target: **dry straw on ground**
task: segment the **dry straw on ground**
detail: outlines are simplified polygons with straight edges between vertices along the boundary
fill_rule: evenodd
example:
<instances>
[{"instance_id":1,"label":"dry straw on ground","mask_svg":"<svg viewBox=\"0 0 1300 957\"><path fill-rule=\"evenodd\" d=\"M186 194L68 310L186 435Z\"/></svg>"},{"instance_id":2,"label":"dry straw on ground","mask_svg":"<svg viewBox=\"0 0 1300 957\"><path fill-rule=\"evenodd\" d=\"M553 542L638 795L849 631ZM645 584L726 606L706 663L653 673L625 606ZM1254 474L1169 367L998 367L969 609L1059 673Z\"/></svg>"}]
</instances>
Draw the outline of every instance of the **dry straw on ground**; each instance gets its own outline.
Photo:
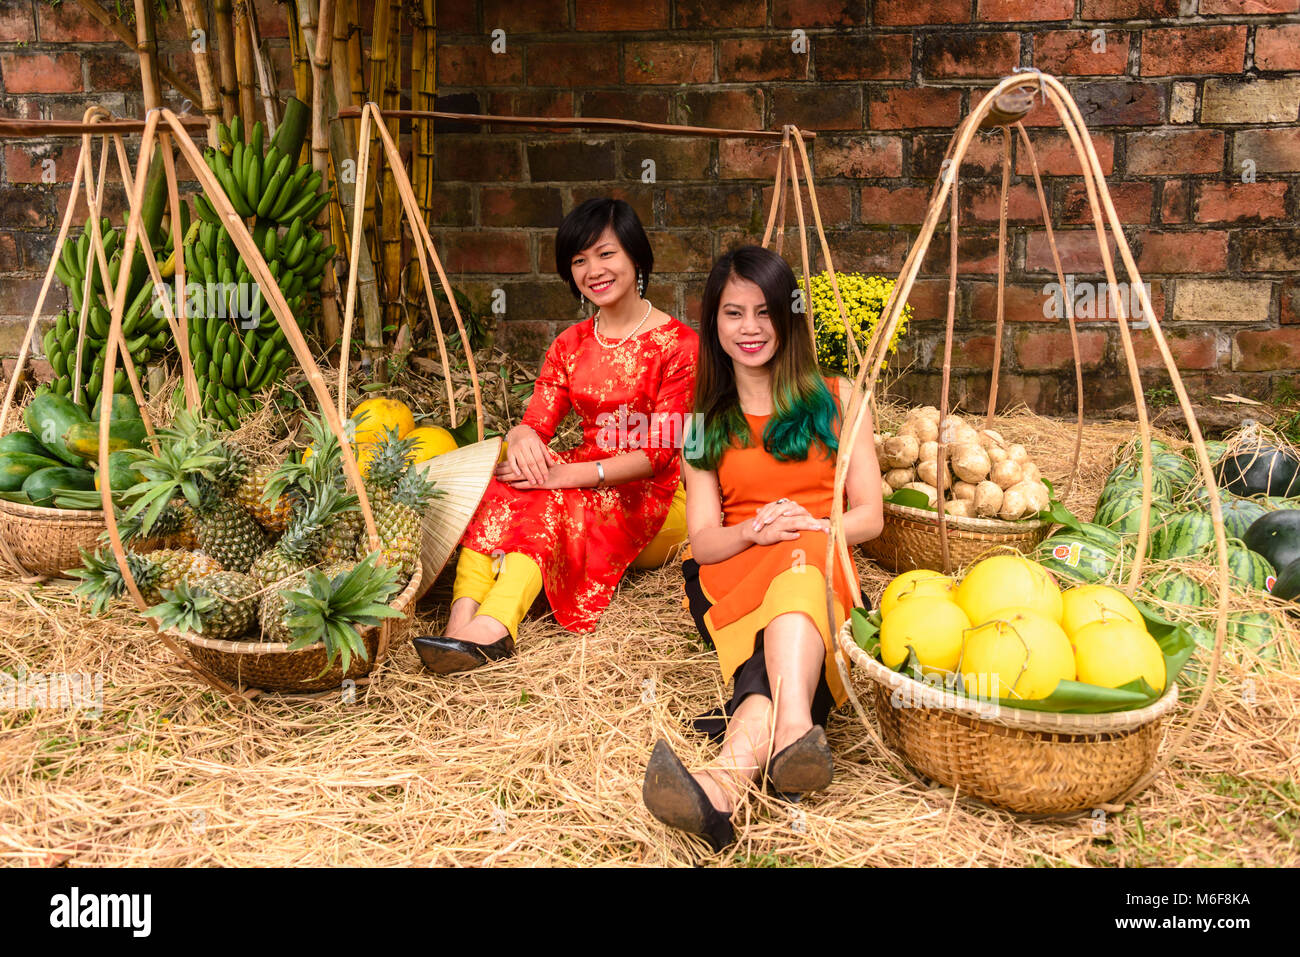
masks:
<instances>
[{"instance_id":1,"label":"dry straw on ground","mask_svg":"<svg viewBox=\"0 0 1300 957\"><path fill-rule=\"evenodd\" d=\"M724 695L714 655L702 645L681 602L680 571L673 567L628 578L595 634L571 636L543 617L524 622L519 657L466 675L443 679L423 672L409 643L399 647L373 683L339 695L309 700L268 696L246 705L216 697L176 663L124 605L108 620L90 621L77 610L66 585L0 585L0 668L44 674L88 672L103 675L103 714L46 708L0 710L0 859L11 865L485 865L575 864L726 865L1296 865L1300 812L1300 698L1294 618L1271 662L1233 645L1226 650L1217 688L1182 749L1152 786L1119 814L1029 820L902 781L873 747L849 708L830 721L837 775L830 790L791 806L754 793L737 815L738 844L719 857L653 821L640 802L641 775L654 739L666 736L692 767L707 761L713 747L687 731L689 718L717 705ZM1022 413L1004 417L999 427L1031 448L1046 475L1061 485L1074 435L1060 423ZM1090 453L1069 505L1088 515L1110 463L1105 455ZM1131 424L1089 425L1084 449L1107 450L1132 434ZM446 577L423 608L422 631L436 631ZM863 585L877 598L888 576L864 564ZM1166 738L1186 723L1193 694L1186 692Z\"/></svg>"}]
</instances>

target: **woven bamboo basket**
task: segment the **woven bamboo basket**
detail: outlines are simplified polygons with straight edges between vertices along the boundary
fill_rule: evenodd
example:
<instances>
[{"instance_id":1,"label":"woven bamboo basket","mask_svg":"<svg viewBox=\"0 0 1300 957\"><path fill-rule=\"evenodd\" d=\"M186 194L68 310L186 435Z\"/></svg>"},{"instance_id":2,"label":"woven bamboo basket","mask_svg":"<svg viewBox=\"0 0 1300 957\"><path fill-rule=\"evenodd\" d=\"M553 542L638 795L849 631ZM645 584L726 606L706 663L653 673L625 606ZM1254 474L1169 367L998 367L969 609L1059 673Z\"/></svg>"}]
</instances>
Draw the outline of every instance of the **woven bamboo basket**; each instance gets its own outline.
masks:
<instances>
[{"instance_id":1,"label":"woven bamboo basket","mask_svg":"<svg viewBox=\"0 0 1300 957\"><path fill-rule=\"evenodd\" d=\"M38 577L64 577L66 569L76 568L82 561L80 549L94 550L99 534L106 528L103 512L98 510L75 510L33 506L0 499L0 536L20 571Z\"/></svg>"},{"instance_id":2,"label":"woven bamboo basket","mask_svg":"<svg viewBox=\"0 0 1300 957\"><path fill-rule=\"evenodd\" d=\"M898 572L919 568L934 569L941 567L944 561L939 539L937 513L886 502L883 506L884 525L880 536L862 545L866 555L887 570ZM1045 537L1052 523L1039 520L1005 521L993 519L953 517L947 519L949 556L953 564L960 567L977 561L995 550L1009 547L1023 553L1031 552Z\"/></svg>"},{"instance_id":3,"label":"woven bamboo basket","mask_svg":"<svg viewBox=\"0 0 1300 957\"><path fill-rule=\"evenodd\" d=\"M369 674L380 658L381 646L391 647L409 636L412 626L409 613L421 584L421 571L419 565L403 591L390 604L393 609L407 613L402 618L386 619L378 625L361 630L367 653L365 660L354 655L345 674L339 659L328 670L326 652L320 644L290 651L289 643L206 639L199 635L174 633L201 667L235 686L253 686L267 691L286 692L313 692L339 688L345 679L356 680Z\"/></svg>"},{"instance_id":4,"label":"woven bamboo basket","mask_svg":"<svg viewBox=\"0 0 1300 957\"><path fill-rule=\"evenodd\" d=\"M841 649L870 679L875 714L887 743L920 773L967 796L1020 813L1051 814L1075 812L1109 804L1127 792L1151 769L1164 735L1164 726L1177 701L1177 686L1173 683L1158 700L1140 710L1094 715L1059 714L1002 707L991 713L989 707L891 670L859 648L853 639L850 621L838 632Z\"/></svg>"},{"instance_id":5,"label":"woven bamboo basket","mask_svg":"<svg viewBox=\"0 0 1300 957\"><path fill-rule=\"evenodd\" d=\"M1149 534L1152 497L1151 430L1127 305L1120 296L1112 247L1118 255L1187 424L1201 477L1209 490L1217 553L1219 585L1215 645L1203 690L1174 740L1163 742L1163 726L1178 701L1176 687L1142 710L1101 715L1064 715L988 706L895 674L857 648L846 622L833 647L835 663L865 730L879 748L899 751L906 763L962 792L1020 812L1055 813L1126 802L1146 787L1190 732L1213 689L1225 635L1229 596L1226 538L1214 474L1191 403L1127 242L1081 113L1068 90L1054 77L1034 71L1005 78L973 103L949 144L921 229L862 355L838 457L827 559L854 573L844 523L844 491L855 444L865 430L885 355L941 219L947 216L948 300L940 397L939 458L944 458L957 293L961 165L975 137L983 130L1001 138L1002 165L994 351L984 428L993 428L1004 330L1004 287L1008 261L1008 196L1016 137L1033 176L1046 239L1060 288L1067 286L1034 147L1022 122L1039 95L1054 109L1078 159L1135 404L1141 447L1143 508L1125 591L1132 597L1140 582ZM885 506L884 534L866 550L894 570L923 564L950 573L1002 544L1023 550L1046 534L1046 523L973 520L946 515L941 484L937 512ZM1082 367L1072 302L1065 296L1064 314L1074 350L1077 409L1071 487L1077 477L1084 421ZM867 675L877 705L873 721L861 706L847 669L851 660ZM834 595L828 574L827 609L833 621ZM909 707L894 707L898 697Z\"/></svg>"}]
</instances>

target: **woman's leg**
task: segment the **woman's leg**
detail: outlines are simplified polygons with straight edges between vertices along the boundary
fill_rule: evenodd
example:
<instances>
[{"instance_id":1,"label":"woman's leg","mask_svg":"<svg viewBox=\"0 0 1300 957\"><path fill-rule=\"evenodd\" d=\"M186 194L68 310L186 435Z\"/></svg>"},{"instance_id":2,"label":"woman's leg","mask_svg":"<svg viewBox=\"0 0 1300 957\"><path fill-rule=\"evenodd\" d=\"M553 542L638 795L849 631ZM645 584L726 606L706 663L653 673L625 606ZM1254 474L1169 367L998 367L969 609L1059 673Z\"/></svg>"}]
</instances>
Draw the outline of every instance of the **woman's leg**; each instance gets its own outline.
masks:
<instances>
[{"instance_id":1,"label":"woman's leg","mask_svg":"<svg viewBox=\"0 0 1300 957\"><path fill-rule=\"evenodd\" d=\"M824 666L826 650L821 635L811 618L799 611L778 616L765 628L764 649L768 680L771 685L776 713L773 733L772 752L778 752L804 735L812 726L811 713L812 703Z\"/></svg>"},{"instance_id":2,"label":"woman's leg","mask_svg":"<svg viewBox=\"0 0 1300 957\"><path fill-rule=\"evenodd\" d=\"M766 763L769 749L772 711L772 701L761 694L749 694L729 719L721 751L716 759L705 769L693 775L716 809L730 813L734 808L744 788L755 780Z\"/></svg>"},{"instance_id":3,"label":"woman's leg","mask_svg":"<svg viewBox=\"0 0 1300 957\"><path fill-rule=\"evenodd\" d=\"M510 552L503 558L500 573L469 620L453 631L449 621L448 636L473 643L487 645L492 644L507 636L516 639L519 623L541 591L543 582L540 568L530 557L518 552Z\"/></svg>"},{"instance_id":4,"label":"woman's leg","mask_svg":"<svg viewBox=\"0 0 1300 957\"><path fill-rule=\"evenodd\" d=\"M468 624L491 589L496 578L492 568L492 559L486 555L463 546L457 560L455 581L453 587L453 599L446 629L447 634L454 635Z\"/></svg>"}]
</instances>

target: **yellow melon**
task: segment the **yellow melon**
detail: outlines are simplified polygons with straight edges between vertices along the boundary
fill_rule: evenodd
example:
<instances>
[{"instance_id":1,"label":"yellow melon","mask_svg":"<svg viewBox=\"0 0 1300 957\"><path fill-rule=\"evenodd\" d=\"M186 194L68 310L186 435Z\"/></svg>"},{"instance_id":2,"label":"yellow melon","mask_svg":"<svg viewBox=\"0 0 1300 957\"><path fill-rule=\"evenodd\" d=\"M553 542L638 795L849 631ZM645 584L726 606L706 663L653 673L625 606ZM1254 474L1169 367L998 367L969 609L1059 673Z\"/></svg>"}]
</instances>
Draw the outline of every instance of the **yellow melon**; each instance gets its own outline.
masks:
<instances>
[{"instance_id":1,"label":"yellow melon","mask_svg":"<svg viewBox=\"0 0 1300 957\"><path fill-rule=\"evenodd\" d=\"M887 587L881 599L880 606L882 617L888 616L900 601L922 596L935 596L952 600L955 583L953 579L938 572L926 569L918 569L905 572L894 578Z\"/></svg>"},{"instance_id":2,"label":"yellow melon","mask_svg":"<svg viewBox=\"0 0 1300 957\"><path fill-rule=\"evenodd\" d=\"M1059 624L1032 609L1011 608L1002 610L998 619L975 627L967 632L959 668L967 694L983 698L1041 699L1049 696L1060 681L1075 679L1075 660L1069 640Z\"/></svg>"},{"instance_id":3,"label":"yellow melon","mask_svg":"<svg viewBox=\"0 0 1300 957\"><path fill-rule=\"evenodd\" d=\"M444 428L436 426L424 426L411 430L404 438L415 440L413 462L422 462L457 448L456 441L450 432Z\"/></svg>"},{"instance_id":4,"label":"yellow melon","mask_svg":"<svg viewBox=\"0 0 1300 957\"><path fill-rule=\"evenodd\" d=\"M355 441L359 444L383 440L388 429L396 429L400 439L415 428L413 413L405 404L397 400L385 398L371 398L360 403L353 411L350 420L355 426Z\"/></svg>"},{"instance_id":5,"label":"yellow melon","mask_svg":"<svg viewBox=\"0 0 1300 957\"><path fill-rule=\"evenodd\" d=\"M1110 688L1119 687L1141 677L1156 691L1163 691L1166 683L1166 668L1163 654L1157 642L1148 634L1143 625L1118 619L1094 622L1081 628L1073 637L1078 681Z\"/></svg>"},{"instance_id":6,"label":"yellow melon","mask_svg":"<svg viewBox=\"0 0 1300 957\"><path fill-rule=\"evenodd\" d=\"M1143 620L1139 611L1130 599L1119 590L1109 586L1097 584L1087 584L1068 589L1062 593L1063 612L1061 622L1064 630L1073 642L1073 636L1084 627L1097 621L1123 620L1141 625Z\"/></svg>"},{"instance_id":7,"label":"yellow melon","mask_svg":"<svg viewBox=\"0 0 1300 957\"><path fill-rule=\"evenodd\" d=\"M940 596L927 595L911 598L898 604L889 616L883 619L880 633L882 661L889 667L896 668L906 660L909 646L914 650L924 673L955 670L961 655L963 634L970 624L964 612L952 602Z\"/></svg>"},{"instance_id":8,"label":"yellow melon","mask_svg":"<svg viewBox=\"0 0 1300 957\"><path fill-rule=\"evenodd\" d=\"M957 588L954 601L963 608L973 625L979 625L989 621L1007 608L1025 608L1033 610L1059 625L1063 608L1060 590L1049 573L1038 564L1018 555L999 555L980 561L969 570Z\"/></svg>"}]
</instances>

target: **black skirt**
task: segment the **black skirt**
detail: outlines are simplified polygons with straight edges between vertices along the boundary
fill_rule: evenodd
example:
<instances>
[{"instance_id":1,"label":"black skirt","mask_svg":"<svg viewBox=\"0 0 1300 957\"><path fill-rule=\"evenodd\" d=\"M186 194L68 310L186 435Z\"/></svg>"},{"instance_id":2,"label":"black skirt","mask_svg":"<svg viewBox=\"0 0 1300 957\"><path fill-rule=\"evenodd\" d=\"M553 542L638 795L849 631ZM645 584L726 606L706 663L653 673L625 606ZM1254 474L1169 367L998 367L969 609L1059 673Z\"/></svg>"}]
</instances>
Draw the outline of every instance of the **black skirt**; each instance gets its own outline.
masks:
<instances>
[{"instance_id":1,"label":"black skirt","mask_svg":"<svg viewBox=\"0 0 1300 957\"><path fill-rule=\"evenodd\" d=\"M732 696L721 709L715 709L694 719L692 723L695 730L705 734L715 741L720 741L724 736L729 720L743 701L752 694L758 694L772 700L772 691L766 667L764 651L764 631L760 630L756 633L754 653L734 673ZM686 559L682 565L689 610L702 637L712 648L713 642L704 617L712 606L699 583L699 564L693 559ZM823 669L811 705L812 724L825 727L835 703ZM863 607L871 607L866 595L862 593Z\"/></svg>"}]
</instances>

